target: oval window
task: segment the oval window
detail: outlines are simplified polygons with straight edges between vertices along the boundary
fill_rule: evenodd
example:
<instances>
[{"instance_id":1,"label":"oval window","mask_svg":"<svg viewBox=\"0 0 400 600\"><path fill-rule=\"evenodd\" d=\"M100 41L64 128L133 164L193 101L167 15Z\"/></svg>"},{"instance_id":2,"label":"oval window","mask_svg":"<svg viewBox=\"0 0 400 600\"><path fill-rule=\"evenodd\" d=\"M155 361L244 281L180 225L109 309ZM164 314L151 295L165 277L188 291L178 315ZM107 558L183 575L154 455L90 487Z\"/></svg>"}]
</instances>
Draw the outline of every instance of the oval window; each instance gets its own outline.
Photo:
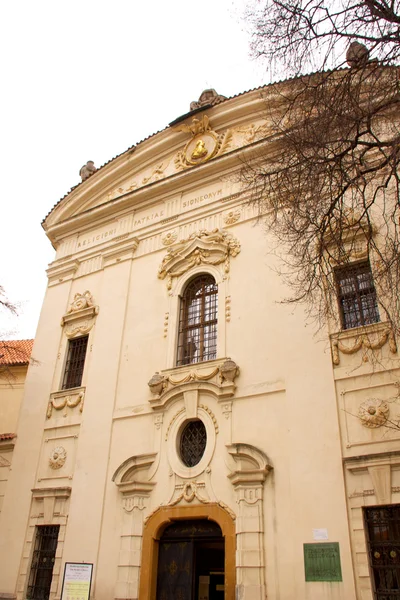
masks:
<instances>
[{"instance_id":1,"label":"oval window","mask_svg":"<svg viewBox=\"0 0 400 600\"><path fill-rule=\"evenodd\" d=\"M207 440L206 428L201 420L195 420L189 422L184 428L181 434L180 443L180 455L183 462L187 467L193 467L199 463L205 451Z\"/></svg>"}]
</instances>

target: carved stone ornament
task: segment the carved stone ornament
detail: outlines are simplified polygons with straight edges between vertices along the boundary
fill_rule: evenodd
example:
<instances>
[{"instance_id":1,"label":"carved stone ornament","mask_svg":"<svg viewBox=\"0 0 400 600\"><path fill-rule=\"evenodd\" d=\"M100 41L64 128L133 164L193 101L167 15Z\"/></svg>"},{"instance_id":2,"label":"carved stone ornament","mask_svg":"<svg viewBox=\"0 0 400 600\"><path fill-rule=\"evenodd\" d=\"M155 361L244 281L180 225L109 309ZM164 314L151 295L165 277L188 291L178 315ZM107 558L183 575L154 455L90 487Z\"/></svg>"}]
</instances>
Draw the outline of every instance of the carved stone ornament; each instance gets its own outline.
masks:
<instances>
[{"instance_id":1,"label":"carved stone ornament","mask_svg":"<svg viewBox=\"0 0 400 600\"><path fill-rule=\"evenodd\" d=\"M183 150L178 153L175 159L175 168L179 170L205 162L210 159L223 153L229 149L232 141L233 131L229 129L222 133L218 134L212 130L208 115L203 115L201 119L193 116L191 124L181 124L173 128L177 131L181 131L188 133L192 136Z\"/></svg>"},{"instance_id":2,"label":"carved stone ornament","mask_svg":"<svg viewBox=\"0 0 400 600\"><path fill-rule=\"evenodd\" d=\"M68 314L82 310L86 308L92 307L94 305L93 298L90 292L87 289L83 294L77 293L75 294L74 299L71 304L67 312Z\"/></svg>"},{"instance_id":3,"label":"carved stone ornament","mask_svg":"<svg viewBox=\"0 0 400 600\"><path fill-rule=\"evenodd\" d=\"M350 67L363 67L368 63L369 59L369 52L365 45L359 42L355 41L350 44L350 45L347 51L346 56L346 61Z\"/></svg>"},{"instance_id":4,"label":"carved stone ornament","mask_svg":"<svg viewBox=\"0 0 400 600\"><path fill-rule=\"evenodd\" d=\"M151 392L158 395L162 393L167 385L167 379L163 376L158 373L160 372L156 372L149 381L148 384L149 387Z\"/></svg>"},{"instance_id":5,"label":"carved stone ornament","mask_svg":"<svg viewBox=\"0 0 400 600\"><path fill-rule=\"evenodd\" d=\"M177 240L178 234L176 230L175 230L168 232L162 236L161 240L163 245L168 246L172 244Z\"/></svg>"},{"instance_id":6,"label":"carved stone ornament","mask_svg":"<svg viewBox=\"0 0 400 600\"><path fill-rule=\"evenodd\" d=\"M190 104L190 110L192 111L205 106L213 106L218 104L222 102L227 99L226 97L217 93L215 89L210 88L203 91L200 96L198 101L192 101Z\"/></svg>"},{"instance_id":7,"label":"carved stone ornament","mask_svg":"<svg viewBox=\"0 0 400 600\"><path fill-rule=\"evenodd\" d=\"M230 266L230 257L235 257L240 253L241 247L239 241L227 232L223 230L215 229L211 231L202 230L194 233L186 239L178 243L169 249L167 254L164 258L158 272L159 279L167 279L167 286L169 291L172 286L172 278L180 276L195 266L204 265L218 265L224 263L224 272L229 274Z\"/></svg>"},{"instance_id":8,"label":"carved stone ornament","mask_svg":"<svg viewBox=\"0 0 400 600\"><path fill-rule=\"evenodd\" d=\"M92 328L95 321L95 317L99 311L98 306L94 305L94 300L92 295L87 289L83 294L79 293L75 294L74 298L69 307L66 314L61 318L61 326L65 328L64 333L70 338L87 334Z\"/></svg>"},{"instance_id":9,"label":"carved stone ornament","mask_svg":"<svg viewBox=\"0 0 400 600\"><path fill-rule=\"evenodd\" d=\"M150 390L154 395L159 396L172 388L185 384L195 382L204 382L219 379L221 385L226 384L234 384L236 378L239 374L240 370L237 364L232 359L226 359L223 364L210 370L204 369L197 370L193 368L183 373L181 377L174 377L170 375L163 375L158 372L155 373L148 383Z\"/></svg>"},{"instance_id":10,"label":"carved stone ornament","mask_svg":"<svg viewBox=\"0 0 400 600\"><path fill-rule=\"evenodd\" d=\"M123 507L125 511L129 513L136 509L143 510L145 506L144 498L148 498L155 484L151 479L154 474L154 465L157 453L152 453L133 456L124 461L116 470L112 478L123 496Z\"/></svg>"},{"instance_id":11,"label":"carved stone ornament","mask_svg":"<svg viewBox=\"0 0 400 600\"><path fill-rule=\"evenodd\" d=\"M61 392L56 392L52 394L49 401L46 415L48 419L51 418L53 409L57 411L64 410L63 417L67 416L67 408L74 408L80 405L79 411L82 413L84 404L84 388L79 391L72 392L68 390Z\"/></svg>"},{"instance_id":12,"label":"carved stone ornament","mask_svg":"<svg viewBox=\"0 0 400 600\"><path fill-rule=\"evenodd\" d=\"M268 458L265 453L254 446L247 444L240 443L236 443L226 446L229 454L229 467L231 472L228 476L234 487L262 485L268 474L272 469ZM257 501L257 497L255 497L254 502Z\"/></svg>"},{"instance_id":13,"label":"carved stone ornament","mask_svg":"<svg viewBox=\"0 0 400 600\"><path fill-rule=\"evenodd\" d=\"M53 469L60 469L65 463L67 455L67 453L64 447L60 446L54 449L51 454L49 458L49 466Z\"/></svg>"},{"instance_id":14,"label":"carved stone ornament","mask_svg":"<svg viewBox=\"0 0 400 600\"><path fill-rule=\"evenodd\" d=\"M234 210L232 210L224 214L224 215L223 219L225 224L230 225L235 223L239 220L241 215L241 211L238 209Z\"/></svg>"},{"instance_id":15,"label":"carved stone ornament","mask_svg":"<svg viewBox=\"0 0 400 600\"><path fill-rule=\"evenodd\" d=\"M389 407L387 403L380 399L372 398L365 401L360 405L358 415L363 426L370 428L377 428L383 426L386 422L389 416Z\"/></svg>"},{"instance_id":16,"label":"carved stone ornament","mask_svg":"<svg viewBox=\"0 0 400 600\"><path fill-rule=\"evenodd\" d=\"M235 362L230 359L227 359L220 368L220 376L221 382L227 381L228 382L234 382L235 378L239 375L239 368Z\"/></svg>"},{"instance_id":17,"label":"carved stone ornament","mask_svg":"<svg viewBox=\"0 0 400 600\"><path fill-rule=\"evenodd\" d=\"M79 172L82 182L89 178L97 169L96 168L93 161L87 161L86 165L82 166Z\"/></svg>"},{"instance_id":18,"label":"carved stone ornament","mask_svg":"<svg viewBox=\"0 0 400 600\"><path fill-rule=\"evenodd\" d=\"M382 348L387 343L388 343L390 351L393 354L397 353L397 346L395 337L392 328L386 328L382 331L375 331L371 330L371 333L365 333L356 336L354 341L348 345L337 337L332 337L332 360L334 365L340 365L340 356L339 352L349 355L358 352L362 347L364 351L363 361L367 363L368 357L364 350L377 350Z\"/></svg>"}]
</instances>

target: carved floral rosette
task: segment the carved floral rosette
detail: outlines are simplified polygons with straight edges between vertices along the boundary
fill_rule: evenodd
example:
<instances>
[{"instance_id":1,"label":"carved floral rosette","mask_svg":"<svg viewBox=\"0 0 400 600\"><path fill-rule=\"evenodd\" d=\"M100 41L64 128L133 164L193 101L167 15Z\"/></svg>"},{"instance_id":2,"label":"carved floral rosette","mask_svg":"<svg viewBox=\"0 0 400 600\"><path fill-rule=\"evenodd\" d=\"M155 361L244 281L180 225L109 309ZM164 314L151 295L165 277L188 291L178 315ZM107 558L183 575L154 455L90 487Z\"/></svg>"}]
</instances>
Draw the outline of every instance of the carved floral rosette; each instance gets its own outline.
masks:
<instances>
[{"instance_id":1,"label":"carved floral rosette","mask_svg":"<svg viewBox=\"0 0 400 600\"><path fill-rule=\"evenodd\" d=\"M232 210L226 213L225 213L223 218L226 225L230 225L235 223L240 220L241 215L241 211L238 209L234 210Z\"/></svg>"},{"instance_id":2,"label":"carved floral rosette","mask_svg":"<svg viewBox=\"0 0 400 600\"><path fill-rule=\"evenodd\" d=\"M164 234L161 239L163 245L168 246L172 244L177 241L178 234L176 230L172 230Z\"/></svg>"},{"instance_id":3,"label":"carved floral rosette","mask_svg":"<svg viewBox=\"0 0 400 600\"><path fill-rule=\"evenodd\" d=\"M169 249L160 266L158 273L158 277L162 280L166 278L168 290L172 288L172 278L180 276L195 266L204 265L215 265L224 264L224 270L225 274L229 273L230 267L230 257L235 257L239 254L241 249L240 242L226 231L217 229L211 231L203 230L193 233L186 239L176 244Z\"/></svg>"},{"instance_id":4,"label":"carved floral rosette","mask_svg":"<svg viewBox=\"0 0 400 600\"><path fill-rule=\"evenodd\" d=\"M377 428L383 426L386 422L389 416L389 407L387 403L380 399L372 398L365 401L360 405L358 415L363 426L370 428Z\"/></svg>"},{"instance_id":5,"label":"carved floral rosette","mask_svg":"<svg viewBox=\"0 0 400 600\"><path fill-rule=\"evenodd\" d=\"M60 446L54 449L50 455L49 460L49 466L53 469L60 469L65 463L67 455L67 453L64 447Z\"/></svg>"}]
</instances>

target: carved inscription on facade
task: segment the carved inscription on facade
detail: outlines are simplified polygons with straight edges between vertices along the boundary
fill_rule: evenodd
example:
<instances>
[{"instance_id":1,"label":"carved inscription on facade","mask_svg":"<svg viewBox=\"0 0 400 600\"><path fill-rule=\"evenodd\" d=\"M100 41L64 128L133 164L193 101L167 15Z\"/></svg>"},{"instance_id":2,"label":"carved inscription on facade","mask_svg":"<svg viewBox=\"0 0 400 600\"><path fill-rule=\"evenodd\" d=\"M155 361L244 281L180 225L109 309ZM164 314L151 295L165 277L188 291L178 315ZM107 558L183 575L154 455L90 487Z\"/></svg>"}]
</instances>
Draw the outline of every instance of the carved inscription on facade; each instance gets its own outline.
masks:
<instances>
[{"instance_id":1,"label":"carved inscription on facade","mask_svg":"<svg viewBox=\"0 0 400 600\"><path fill-rule=\"evenodd\" d=\"M165 218L165 213L164 209L156 209L153 211L142 215L139 213L137 217L134 218L134 228L142 227L150 224L161 219Z\"/></svg>"},{"instance_id":2,"label":"carved inscription on facade","mask_svg":"<svg viewBox=\"0 0 400 600\"><path fill-rule=\"evenodd\" d=\"M78 237L77 248L81 248L95 245L103 242L117 233L117 228L109 228L109 229L94 233L93 235L88 235L79 239Z\"/></svg>"},{"instance_id":3,"label":"carved inscription on facade","mask_svg":"<svg viewBox=\"0 0 400 600\"><path fill-rule=\"evenodd\" d=\"M182 202L182 208L187 210L194 207L198 205L206 204L222 197L224 189L220 188L216 190L211 190L201 194L188 198L184 198Z\"/></svg>"}]
</instances>

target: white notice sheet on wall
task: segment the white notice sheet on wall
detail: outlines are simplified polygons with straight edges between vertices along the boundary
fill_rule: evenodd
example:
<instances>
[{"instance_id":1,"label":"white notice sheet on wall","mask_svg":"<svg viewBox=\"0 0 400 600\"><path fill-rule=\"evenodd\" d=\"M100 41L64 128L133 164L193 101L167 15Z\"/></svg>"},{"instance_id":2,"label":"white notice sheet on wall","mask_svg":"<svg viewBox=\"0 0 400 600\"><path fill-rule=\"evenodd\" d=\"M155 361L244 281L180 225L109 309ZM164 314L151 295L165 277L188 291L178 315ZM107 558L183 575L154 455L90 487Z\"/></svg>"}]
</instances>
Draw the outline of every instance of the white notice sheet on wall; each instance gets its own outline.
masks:
<instances>
[{"instance_id":1,"label":"white notice sheet on wall","mask_svg":"<svg viewBox=\"0 0 400 600\"><path fill-rule=\"evenodd\" d=\"M313 532L313 539L317 541L329 540L328 539L328 532L326 528L317 528L312 530Z\"/></svg>"}]
</instances>

